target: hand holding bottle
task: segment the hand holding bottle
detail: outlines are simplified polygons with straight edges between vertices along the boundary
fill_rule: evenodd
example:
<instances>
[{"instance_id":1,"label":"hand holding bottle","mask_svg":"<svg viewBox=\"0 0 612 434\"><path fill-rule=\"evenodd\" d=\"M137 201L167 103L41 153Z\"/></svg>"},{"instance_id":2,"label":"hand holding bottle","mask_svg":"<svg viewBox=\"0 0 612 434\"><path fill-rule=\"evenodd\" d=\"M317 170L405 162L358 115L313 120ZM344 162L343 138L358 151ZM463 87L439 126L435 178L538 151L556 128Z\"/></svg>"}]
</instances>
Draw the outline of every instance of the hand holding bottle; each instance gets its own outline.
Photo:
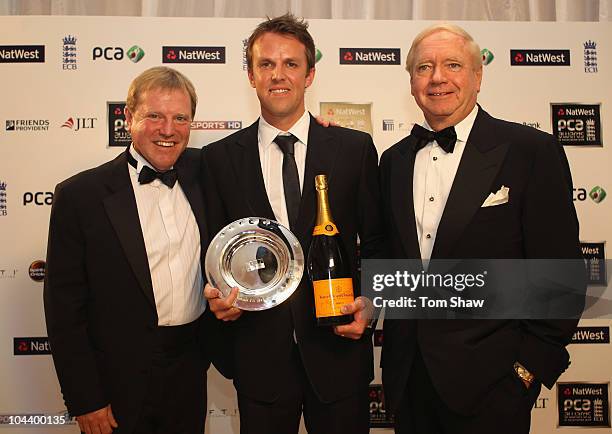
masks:
<instances>
[{"instance_id":1,"label":"hand holding bottle","mask_svg":"<svg viewBox=\"0 0 612 434\"><path fill-rule=\"evenodd\" d=\"M360 339L365 330L370 323L373 317L374 309L371 301L366 297L360 296L355 299L355 302L342 306L341 310L343 314L349 315L353 315L353 321L349 324L334 326L334 333L343 337L356 340Z\"/></svg>"}]
</instances>

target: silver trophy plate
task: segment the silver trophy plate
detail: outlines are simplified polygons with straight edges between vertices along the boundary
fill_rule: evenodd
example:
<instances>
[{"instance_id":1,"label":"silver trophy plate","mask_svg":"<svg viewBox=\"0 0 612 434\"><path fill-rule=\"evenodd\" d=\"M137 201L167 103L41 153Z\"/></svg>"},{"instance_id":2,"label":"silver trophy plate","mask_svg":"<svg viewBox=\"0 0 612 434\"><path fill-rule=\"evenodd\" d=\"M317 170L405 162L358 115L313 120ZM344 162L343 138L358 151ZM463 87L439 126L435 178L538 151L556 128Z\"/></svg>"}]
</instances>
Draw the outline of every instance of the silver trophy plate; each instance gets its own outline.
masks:
<instances>
[{"instance_id":1,"label":"silver trophy plate","mask_svg":"<svg viewBox=\"0 0 612 434\"><path fill-rule=\"evenodd\" d=\"M304 268L304 255L300 243L291 231L276 221L257 217L247 217L233 222L222 229L214 238L208 248L205 259L205 269L208 282L222 292L226 298L235 286L240 290L234 306L244 310L257 311L273 308L283 302L295 291L301 280Z\"/></svg>"}]
</instances>

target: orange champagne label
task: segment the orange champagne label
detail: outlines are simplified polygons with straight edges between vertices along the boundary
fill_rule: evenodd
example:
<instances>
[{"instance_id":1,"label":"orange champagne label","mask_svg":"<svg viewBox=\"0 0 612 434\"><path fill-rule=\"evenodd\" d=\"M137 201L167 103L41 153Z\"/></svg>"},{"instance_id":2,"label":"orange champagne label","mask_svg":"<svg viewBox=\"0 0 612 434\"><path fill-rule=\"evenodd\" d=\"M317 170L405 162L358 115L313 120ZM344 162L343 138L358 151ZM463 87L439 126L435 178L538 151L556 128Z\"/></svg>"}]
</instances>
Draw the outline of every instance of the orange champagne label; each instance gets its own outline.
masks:
<instances>
[{"instance_id":1,"label":"orange champagne label","mask_svg":"<svg viewBox=\"0 0 612 434\"><path fill-rule=\"evenodd\" d=\"M352 303L354 299L353 285L352 278L338 278L340 279L322 280L313 281L316 316L317 318L343 315L340 310L343 305Z\"/></svg>"},{"instance_id":2,"label":"orange champagne label","mask_svg":"<svg viewBox=\"0 0 612 434\"><path fill-rule=\"evenodd\" d=\"M315 226L313 231L313 235L321 235L332 236L339 233L339 232L335 224L329 222L324 224Z\"/></svg>"}]
</instances>

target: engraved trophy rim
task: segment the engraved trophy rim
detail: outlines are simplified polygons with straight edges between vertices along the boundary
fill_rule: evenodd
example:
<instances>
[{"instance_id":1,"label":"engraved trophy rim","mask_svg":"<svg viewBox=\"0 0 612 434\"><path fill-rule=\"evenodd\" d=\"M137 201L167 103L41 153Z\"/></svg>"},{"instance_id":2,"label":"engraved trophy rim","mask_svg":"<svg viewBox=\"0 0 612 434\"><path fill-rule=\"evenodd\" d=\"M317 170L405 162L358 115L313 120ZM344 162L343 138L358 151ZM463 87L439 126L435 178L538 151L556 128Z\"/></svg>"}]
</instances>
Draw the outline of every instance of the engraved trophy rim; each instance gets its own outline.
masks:
<instances>
[{"instance_id":1,"label":"engraved trophy rim","mask_svg":"<svg viewBox=\"0 0 612 434\"><path fill-rule=\"evenodd\" d=\"M287 228L276 220L259 217L246 217L234 221L227 225L217 233L209 245L205 258L205 272L209 283L220 290L224 298L229 295L233 287L238 287L239 291L234 306L246 311L258 311L270 309L282 303L290 297L297 288L302 278L305 265L303 249L296 236ZM266 259L258 258L254 253L265 252ZM266 272L266 280L262 281L262 274Z\"/></svg>"}]
</instances>

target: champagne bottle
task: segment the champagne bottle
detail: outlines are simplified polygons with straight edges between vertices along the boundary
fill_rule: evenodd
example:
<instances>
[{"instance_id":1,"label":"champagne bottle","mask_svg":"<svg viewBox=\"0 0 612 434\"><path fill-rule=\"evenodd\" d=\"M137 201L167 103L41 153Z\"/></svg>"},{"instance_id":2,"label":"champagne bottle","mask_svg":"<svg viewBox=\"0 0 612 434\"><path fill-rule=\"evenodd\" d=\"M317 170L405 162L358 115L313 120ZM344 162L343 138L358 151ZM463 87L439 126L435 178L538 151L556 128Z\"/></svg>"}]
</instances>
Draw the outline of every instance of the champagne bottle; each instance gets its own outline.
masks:
<instances>
[{"instance_id":1,"label":"champagne bottle","mask_svg":"<svg viewBox=\"0 0 612 434\"><path fill-rule=\"evenodd\" d=\"M351 275L349 261L337 227L333 221L329 204L327 180L326 175L319 175L314 178L318 202L317 216L307 260L307 265L309 276L313 284L317 325L322 326L346 324L352 322L352 315L343 315L339 309L344 305L354 302L353 281Z\"/></svg>"}]
</instances>

